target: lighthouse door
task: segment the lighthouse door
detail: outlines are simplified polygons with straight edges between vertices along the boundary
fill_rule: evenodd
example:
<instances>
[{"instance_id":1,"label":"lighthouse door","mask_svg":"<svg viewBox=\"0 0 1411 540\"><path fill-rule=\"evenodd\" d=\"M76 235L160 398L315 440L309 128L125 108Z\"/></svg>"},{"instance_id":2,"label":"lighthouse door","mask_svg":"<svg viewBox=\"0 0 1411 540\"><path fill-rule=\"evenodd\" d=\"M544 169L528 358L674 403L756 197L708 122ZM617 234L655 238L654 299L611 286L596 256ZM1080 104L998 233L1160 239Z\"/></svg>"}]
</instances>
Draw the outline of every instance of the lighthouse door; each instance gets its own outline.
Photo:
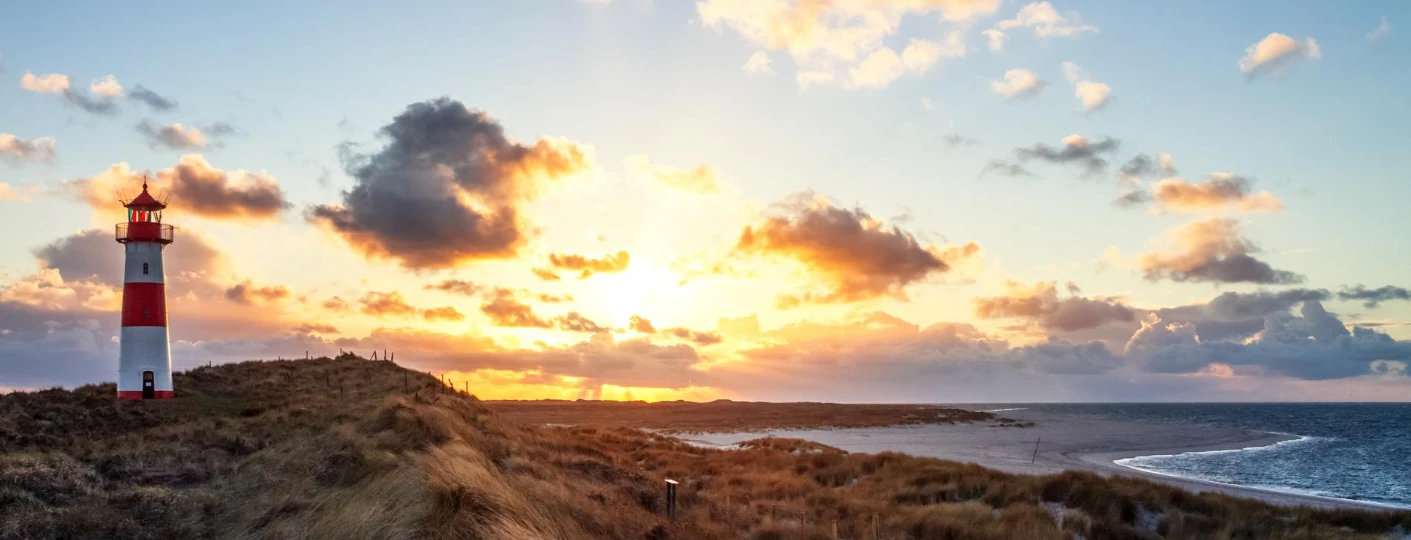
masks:
<instances>
[{"instance_id":1,"label":"lighthouse door","mask_svg":"<svg viewBox=\"0 0 1411 540\"><path fill-rule=\"evenodd\" d=\"M143 371L142 388L142 399L155 399L154 375L154 371Z\"/></svg>"}]
</instances>

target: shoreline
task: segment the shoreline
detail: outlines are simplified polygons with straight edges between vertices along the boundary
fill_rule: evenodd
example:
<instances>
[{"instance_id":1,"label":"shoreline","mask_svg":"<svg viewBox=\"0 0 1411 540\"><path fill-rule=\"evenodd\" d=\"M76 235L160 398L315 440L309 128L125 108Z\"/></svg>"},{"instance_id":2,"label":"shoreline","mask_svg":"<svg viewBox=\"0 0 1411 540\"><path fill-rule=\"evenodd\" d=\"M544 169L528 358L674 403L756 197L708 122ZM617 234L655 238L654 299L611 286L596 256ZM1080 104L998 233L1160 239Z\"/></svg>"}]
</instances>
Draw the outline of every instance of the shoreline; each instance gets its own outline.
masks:
<instances>
[{"instance_id":1,"label":"shoreline","mask_svg":"<svg viewBox=\"0 0 1411 540\"><path fill-rule=\"evenodd\" d=\"M1297 493L1268 488L1237 485L1155 472L1115 462L1122 459L1201 452L1250 450L1302 439L1298 436L1218 427L1108 420L1041 411L1015 410L1004 414L1019 421L1034 422L1036 426L1021 428L995 427L991 424L924 425L869 428L767 430L744 433L701 433L678 437L710 446L723 447L749 439L771 436L805 439L851 452L870 453L893 451L916 456L966 462L1009 473L1041 475L1073 470L1143 479L1195 492L1209 492L1258 500L1281 506L1306 506L1319 509L1354 509L1384 511L1408 510L1387 504Z\"/></svg>"}]
</instances>

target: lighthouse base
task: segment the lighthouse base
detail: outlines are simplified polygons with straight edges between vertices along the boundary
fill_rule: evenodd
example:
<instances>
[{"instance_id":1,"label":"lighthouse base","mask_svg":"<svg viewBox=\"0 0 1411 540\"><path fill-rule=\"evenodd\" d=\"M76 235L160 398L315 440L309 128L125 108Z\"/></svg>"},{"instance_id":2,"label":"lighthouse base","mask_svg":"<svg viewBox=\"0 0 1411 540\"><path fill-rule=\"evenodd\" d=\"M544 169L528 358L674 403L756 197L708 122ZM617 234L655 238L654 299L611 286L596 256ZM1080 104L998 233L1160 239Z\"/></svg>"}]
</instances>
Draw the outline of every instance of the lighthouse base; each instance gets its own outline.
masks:
<instances>
[{"instance_id":1,"label":"lighthouse base","mask_svg":"<svg viewBox=\"0 0 1411 540\"><path fill-rule=\"evenodd\" d=\"M143 391L119 391L117 394L117 399L122 400L144 400ZM150 399L170 399L175 398L174 391L155 391Z\"/></svg>"}]
</instances>

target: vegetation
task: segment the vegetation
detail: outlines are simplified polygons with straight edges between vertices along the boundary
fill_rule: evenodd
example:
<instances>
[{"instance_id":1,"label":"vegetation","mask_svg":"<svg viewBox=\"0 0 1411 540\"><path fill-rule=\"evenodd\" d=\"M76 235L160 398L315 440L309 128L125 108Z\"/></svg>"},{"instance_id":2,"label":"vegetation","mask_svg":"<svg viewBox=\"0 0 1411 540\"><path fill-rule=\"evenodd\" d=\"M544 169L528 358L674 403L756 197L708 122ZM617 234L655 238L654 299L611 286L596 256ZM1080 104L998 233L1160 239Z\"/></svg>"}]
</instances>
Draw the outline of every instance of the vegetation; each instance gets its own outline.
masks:
<instances>
[{"instance_id":1,"label":"vegetation","mask_svg":"<svg viewBox=\"0 0 1411 540\"><path fill-rule=\"evenodd\" d=\"M839 404L827 403L766 403L719 400L703 403L681 401L652 403L634 402L539 400L535 401L490 401L484 402L503 418L523 423L545 425L585 425L655 429L671 433L710 432L740 432L773 429L849 428L987 421L1007 421L988 413L929 405Z\"/></svg>"},{"instance_id":2,"label":"vegetation","mask_svg":"<svg viewBox=\"0 0 1411 540\"><path fill-rule=\"evenodd\" d=\"M733 451L699 448L667 435L622 427L577 426L556 428L525 425L499 417L472 396L445 388L432 376L350 356L306 361L254 362L197 369L177 376L178 400L116 403L112 384L0 397L0 538L77 538L694 539L739 538L763 539L1238 538L1380 538L1398 526L1411 528L1411 514L1284 508L1217 495L1197 495L1140 480L1072 473L1041 477L1010 475L968 465L896 454L854 455L815 443L785 439L754 440ZM664 516L663 479L680 479L677 518Z\"/></svg>"}]
</instances>

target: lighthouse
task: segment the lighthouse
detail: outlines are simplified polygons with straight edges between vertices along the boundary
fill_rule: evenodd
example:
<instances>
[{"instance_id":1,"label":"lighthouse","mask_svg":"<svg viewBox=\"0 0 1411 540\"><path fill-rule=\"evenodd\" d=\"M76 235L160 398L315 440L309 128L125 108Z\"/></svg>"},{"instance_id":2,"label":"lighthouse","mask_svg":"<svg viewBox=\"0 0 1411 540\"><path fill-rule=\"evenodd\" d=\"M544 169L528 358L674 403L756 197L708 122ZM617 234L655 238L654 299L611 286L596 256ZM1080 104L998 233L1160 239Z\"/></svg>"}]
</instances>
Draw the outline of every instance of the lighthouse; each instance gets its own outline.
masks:
<instances>
[{"instance_id":1,"label":"lighthouse","mask_svg":"<svg viewBox=\"0 0 1411 540\"><path fill-rule=\"evenodd\" d=\"M162 223L162 212L167 205L151 195L144 180L142 193L124 205L127 209L128 221L116 225L116 241L125 247L125 263L117 398L125 400L174 398L167 320L162 251L174 241L174 226Z\"/></svg>"}]
</instances>

